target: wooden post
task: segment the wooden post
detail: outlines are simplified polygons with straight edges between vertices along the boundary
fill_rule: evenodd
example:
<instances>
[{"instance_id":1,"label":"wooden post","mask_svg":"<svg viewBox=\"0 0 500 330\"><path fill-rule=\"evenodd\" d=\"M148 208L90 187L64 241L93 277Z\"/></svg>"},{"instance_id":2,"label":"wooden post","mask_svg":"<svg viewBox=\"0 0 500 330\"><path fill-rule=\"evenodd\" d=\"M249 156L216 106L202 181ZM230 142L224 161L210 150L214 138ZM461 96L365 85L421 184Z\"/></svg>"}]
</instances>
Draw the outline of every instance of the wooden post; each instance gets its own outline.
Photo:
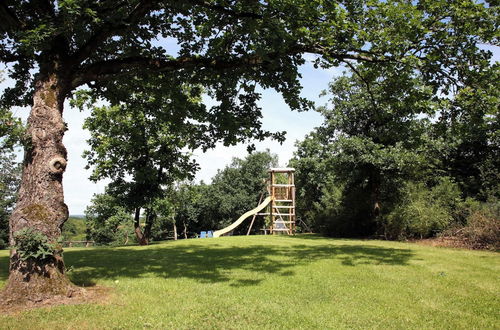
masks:
<instances>
[{"instance_id":1,"label":"wooden post","mask_svg":"<svg viewBox=\"0 0 500 330\"><path fill-rule=\"evenodd\" d=\"M295 173L291 172L291 186L292 184L291 191L292 208L291 211L291 221L293 221L293 234L295 234L296 226L296 215L295 196L295 189L294 174Z\"/></svg>"},{"instance_id":2,"label":"wooden post","mask_svg":"<svg viewBox=\"0 0 500 330\"><path fill-rule=\"evenodd\" d=\"M273 171L271 173L271 195L272 199L270 205L270 218L271 222L270 229L270 234L274 234L274 230L273 232L274 226L274 221L275 221L273 212L275 201L275 175Z\"/></svg>"},{"instance_id":3,"label":"wooden post","mask_svg":"<svg viewBox=\"0 0 500 330\"><path fill-rule=\"evenodd\" d=\"M247 237L250 233L252 228L257 215L257 213L253 215L252 220L247 232ZM260 193L262 194L260 195L258 205L260 205L263 199L264 195L264 193Z\"/></svg>"}]
</instances>

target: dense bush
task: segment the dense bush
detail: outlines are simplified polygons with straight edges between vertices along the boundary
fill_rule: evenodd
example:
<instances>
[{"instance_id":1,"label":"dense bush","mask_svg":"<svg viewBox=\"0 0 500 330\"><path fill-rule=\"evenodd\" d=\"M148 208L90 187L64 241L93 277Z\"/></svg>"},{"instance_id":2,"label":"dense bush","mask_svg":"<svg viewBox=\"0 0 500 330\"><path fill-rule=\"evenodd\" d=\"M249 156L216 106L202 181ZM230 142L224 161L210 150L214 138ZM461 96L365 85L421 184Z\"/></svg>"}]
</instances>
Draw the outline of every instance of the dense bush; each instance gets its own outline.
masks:
<instances>
[{"instance_id":1,"label":"dense bush","mask_svg":"<svg viewBox=\"0 0 500 330\"><path fill-rule=\"evenodd\" d=\"M500 250L500 200L492 198L485 203L481 203L471 200L466 201L462 208L462 214L466 214L466 221L465 225L458 225L443 232L442 237L454 239L458 245L476 249L483 249Z\"/></svg>"},{"instance_id":2,"label":"dense bush","mask_svg":"<svg viewBox=\"0 0 500 330\"><path fill-rule=\"evenodd\" d=\"M401 195L399 200L393 210L380 216L380 220L384 236L389 239L424 238L431 237L447 228L453 223L455 219L454 215L461 202L459 187L448 178L443 178L437 185L431 188L427 187L424 183L416 183L408 182L401 191Z\"/></svg>"},{"instance_id":3,"label":"dense bush","mask_svg":"<svg viewBox=\"0 0 500 330\"><path fill-rule=\"evenodd\" d=\"M369 236L375 231L375 224L367 214L371 213L371 202L365 198L366 192L362 187L347 187L331 185L323 188L322 196L319 202L315 202L312 207L310 216L315 218L313 226L317 231L327 236L340 237L360 237Z\"/></svg>"}]
</instances>

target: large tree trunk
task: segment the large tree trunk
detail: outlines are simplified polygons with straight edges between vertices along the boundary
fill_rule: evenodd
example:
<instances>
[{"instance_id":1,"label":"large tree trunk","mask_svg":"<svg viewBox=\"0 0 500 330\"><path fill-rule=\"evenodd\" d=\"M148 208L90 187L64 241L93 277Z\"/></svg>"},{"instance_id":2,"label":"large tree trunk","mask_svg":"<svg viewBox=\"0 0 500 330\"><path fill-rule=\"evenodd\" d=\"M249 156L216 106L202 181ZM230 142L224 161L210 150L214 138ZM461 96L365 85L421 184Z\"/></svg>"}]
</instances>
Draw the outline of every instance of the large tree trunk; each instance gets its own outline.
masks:
<instances>
[{"instance_id":1,"label":"large tree trunk","mask_svg":"<svg viewBox=\"0 0 500 330\"><path fill-rule=\"evenodd\" d=\"M178 238L177 227L174 219L173 225L174 239L175 240L179 239Z\"/></svg>"},{"instance_id":2,"label":"large tree trunk","mask_svg":"<svg viewBox=\"0 0 500 330\"><path fill-rule=\"evenodd\" d=\"M134 230L137 240L140 245L148 245L148 243L149 243L140 226L140 212L141 208L136 208L135 212L134 221Z\"/></svg>"},{"instance_id":3,"label":"large tree trunk","mask_svg":"<svg viewBox=\"0 0 500 330\"><path fill-rule=\"evenodd\" d=\"M27 137L28 141L25 152L21 185L16 206L10 218L10 243L12 247L16 245L14 234L23 228L31 228L44 234L50 242L55 244L61 233L61 229L68 216L68 209L64 201L62 182L62 178L67 162L67 153L62 141L66 126L62 117L64 97L63 86L55 73L44 77L37 82L34 94L34 101L28 121ZM57 252L51 257L42 260L34 258L22 261L18 252L14 247L10 255L10 272L8 282L2 293L4 302L36 302L57 296L72 296L78 289L67 278L61 253Z\"/></svg>"},{"instance_id":4,"label":"large tree trunk","mask_svg":"<svg viewBox=\"0 0 500 330\"><path fill-rule=\"evenodd\" d=\"M144 235L146 240L146 244L149 244L150 240L151 240L152 228L154 222L156 218L156 213L151 209L147 209L146 216L145 227L144 231Z\"/></svg>"},{"instance_id":5,"label":"large tree trunk","mask_svg":"<svg viewBox=\"0 0 500 330\"><path fill-rule=\"evenodd\" d=\"M183 228L184 226L183 233L185 239L186 239L188 238L187 233L187 226L184 220L183 223Z\"/></svg>"}]
</instances>

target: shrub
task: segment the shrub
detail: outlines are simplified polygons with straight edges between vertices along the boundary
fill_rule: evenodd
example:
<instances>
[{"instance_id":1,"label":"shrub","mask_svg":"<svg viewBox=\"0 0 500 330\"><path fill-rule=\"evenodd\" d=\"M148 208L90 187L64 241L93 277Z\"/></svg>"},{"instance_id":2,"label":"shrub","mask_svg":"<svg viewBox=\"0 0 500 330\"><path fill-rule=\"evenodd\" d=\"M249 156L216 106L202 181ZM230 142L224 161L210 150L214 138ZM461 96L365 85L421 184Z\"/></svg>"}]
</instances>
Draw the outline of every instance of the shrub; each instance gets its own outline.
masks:
<instances>
[{"instance_id":1,"label":"shrub","mask_svg":"<svg viewBox=\"0 0 500 330\"><path fill-rule=\"evenodd\" d=\"M485 203L480 203L474 200L467 200L462 210L462 214L466 214L466 225L458 226L444 232L442 236L448 238L458 241L459 245L474 249L483 249L500 250L500 200L492 199Z\"/></svg>"},{"instance_id":2,"label":"shrub","mask_svg":"<svg viewBox=\"0 0 500 330\"><path fill-rule=\"evenodd\" d=\"M41 260L48 259L54 256L58 249L57 250L56 244L50 243L46 235L42 233L31 228L24 228L14 233L15 247L22 261L32 258Z\"/></svg>"},{"instance_id":3,"label":"shrub","mask_svg":"<svg viewBox=\"0 0 500 330\"><path fill-rule=\"evenodd\" d=\"M323 188L321 200L313 204L313 211L311 214L315 217L314 228L325 235L337 237L363 237L371 235L375 230L375 226L371 212L371 207L369 198L367 198L368 192L361 186L352 186L347 188L343 186L330 185Z\"/></svg>"},{"instance_id":4,"label":"shrub","mask_svg":"<svg viewBox=\"0 0 500 330\"><path fill-rule=\"evenodd\" d=\"M461 202L460 195L460 191L455 183L447 178L443 178L436 186L429 188L423 183L406 183L401 192L401 196L399 201L389 213L380 217L385 237L390 239L425 238L434 236L449 227L453 222L454 218L453 216Z\"/></svg>"}]
</instances>

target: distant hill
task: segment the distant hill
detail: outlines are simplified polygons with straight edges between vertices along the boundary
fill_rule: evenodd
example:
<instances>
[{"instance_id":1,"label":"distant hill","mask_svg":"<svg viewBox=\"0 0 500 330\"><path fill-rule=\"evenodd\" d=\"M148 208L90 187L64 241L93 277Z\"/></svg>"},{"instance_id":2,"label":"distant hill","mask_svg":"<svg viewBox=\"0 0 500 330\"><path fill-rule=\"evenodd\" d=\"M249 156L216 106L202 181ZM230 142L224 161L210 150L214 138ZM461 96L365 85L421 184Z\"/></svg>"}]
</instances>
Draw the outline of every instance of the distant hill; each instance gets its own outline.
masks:
<instances>
[{"instance_id":1,"label":"distant hill","mask_svg":"<svg viewBox=\"0 0 500 330\"><path fill-rule=\"evenodd\" d=\"M69 218L77 218L84 219L85 217L85 215L81 215L78 214L74 215L69 215Z\"/></svg>"}]
</instances>

